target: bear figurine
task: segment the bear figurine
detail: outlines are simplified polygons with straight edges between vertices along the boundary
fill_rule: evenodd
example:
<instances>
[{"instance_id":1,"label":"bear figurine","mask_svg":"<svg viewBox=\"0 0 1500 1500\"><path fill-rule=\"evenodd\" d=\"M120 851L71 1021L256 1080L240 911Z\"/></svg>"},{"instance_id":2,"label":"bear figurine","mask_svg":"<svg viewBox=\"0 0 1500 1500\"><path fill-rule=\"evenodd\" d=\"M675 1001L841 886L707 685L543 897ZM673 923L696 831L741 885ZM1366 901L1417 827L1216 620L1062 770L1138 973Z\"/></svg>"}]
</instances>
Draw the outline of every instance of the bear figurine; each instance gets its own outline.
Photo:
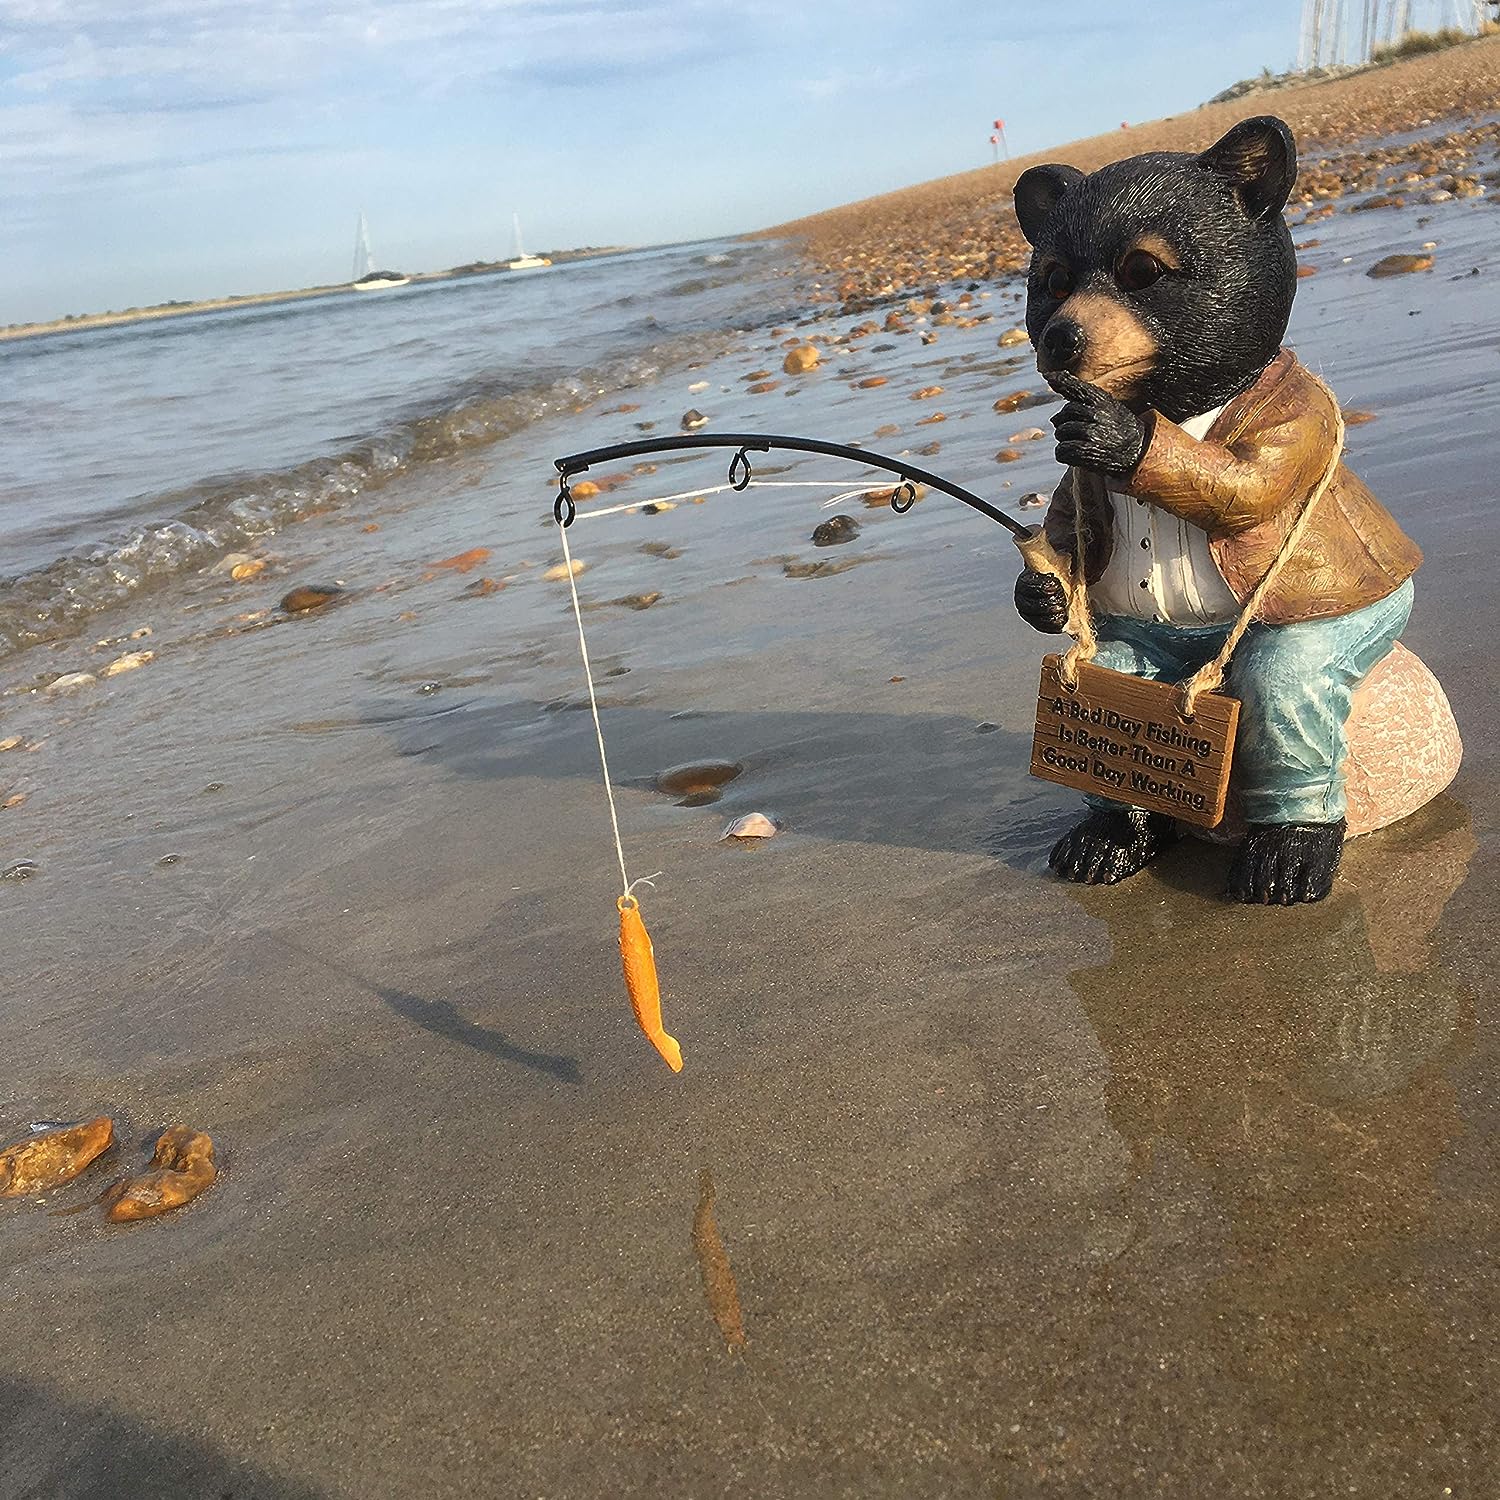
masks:
<instances>
[{"instance_id":1,"label":"bear figurine","mask_svg":"<svg viewBox=\"0 0 1500 1500\"><path fill-rule=\"evenodd\" d=\"M1262 117L1241 122L1202 154L1154 153L1119 161L1088 175L1064 164L1032 167L1015 184L1016 217L1033 251L1027 291L1027 323L1042 375L1066 401L1054 418L1058 461L1068 467L1043 522L1048 541L1086 581L1099 643L1096 664L1134 675L1181 682L1215 656L1333 459L1338 410L1328 391L1282 346L1297 283L1295 255L1283 210L1297 175L1295 140L1282 120ZM1390 656L1410 613L1420 551L1364 485L1340 463L1232 656L1226 687L1242 703L1232 785L1246 829L1232 860L1226 895L1241 901L1284 905L1321 900L1330 892L1348 830L1346 780L1357 690ZM1092 796L1090 813L1051 850L1051 868L1076 883L1114 883L1139 871L1178 836L1172 817ZM1060 632L1069 604L1058 578L1027 568L1016 582L1017 611L1038 631ZM1441 784L1456 771L1457 737L1442 691L1408 652L1394 659L1421 674L1452 744Z\"/></svg>"}]
</instances>

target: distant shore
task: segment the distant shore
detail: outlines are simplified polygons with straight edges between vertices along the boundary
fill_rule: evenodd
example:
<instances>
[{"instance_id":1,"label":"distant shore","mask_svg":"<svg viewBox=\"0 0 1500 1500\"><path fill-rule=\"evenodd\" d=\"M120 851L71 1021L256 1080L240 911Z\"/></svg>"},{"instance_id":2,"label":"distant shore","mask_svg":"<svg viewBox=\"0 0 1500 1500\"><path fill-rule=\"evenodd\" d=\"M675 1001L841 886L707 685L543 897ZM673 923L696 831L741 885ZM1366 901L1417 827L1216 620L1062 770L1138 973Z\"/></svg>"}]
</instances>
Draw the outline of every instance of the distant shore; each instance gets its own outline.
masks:
<instances>
[{"instance_id":1,"label":"distant shore","mask_svg":"<svg viewBox=\"0 0 1500 1500\"><path fill-rule=\"evenodd\" d=\"M1022 170L1042 162L1065 161L1087 172L1139 152L1201 150L1241 119L1272 112L1287 121L1298 139L1301 170L1297 202L1330 197L1368 175L1389 151L1377 147L1374 155L1361 144L1454 119L1475 139L1497 129L1491 118L1500 99L1500 34L1386 65L1267 91L1254 91L1163 119L1132 124L1094 137L1055 144L1037 152L842 205L759 231L761 236L799 240L812 261L835 279L823 298L855 305L957 280L1006 278L1022 271L1030 257L1011 210L1013 187ZM1459 156L1472 149L1472 140L1456 144ZM1056 122L1060 136L1067 130L1066 115ZM1500 199L1500 186L1487 191Z\"/></svg>"},{"instance_id":2,"label":"distant shore","mask_svg":"<svg viewBox=\"0 0 1500 1500\"><path fill-rule=\"evenodd\" d=\"M73 316L48 321L8 325L0 329L0 342L223 310L285 303L354 290L349 282L317 286L187 301L172 301L151 306ZM423 284L505 271L506 261L475 262L440 271L412 273L408 279L411 284ZM612 246L550 252L546 256L554 265L624 253L634 247Z\"/></svg>"}]
</instances>

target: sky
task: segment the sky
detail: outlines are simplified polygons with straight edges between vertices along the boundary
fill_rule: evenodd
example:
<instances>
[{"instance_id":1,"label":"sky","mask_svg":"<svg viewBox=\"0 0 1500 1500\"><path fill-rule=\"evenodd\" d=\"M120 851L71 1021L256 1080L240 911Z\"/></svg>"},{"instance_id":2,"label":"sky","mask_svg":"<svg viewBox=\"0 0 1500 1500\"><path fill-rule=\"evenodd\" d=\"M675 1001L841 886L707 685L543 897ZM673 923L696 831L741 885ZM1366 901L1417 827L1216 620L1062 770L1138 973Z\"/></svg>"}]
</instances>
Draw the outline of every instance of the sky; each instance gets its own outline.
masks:
<instances>
[{"instance_id":1,"label":"sky","mask_svg":"<svg viewBox=\"0 0 1500 1500\"><path fill-rule=\"evenodd\" d=\"M992 119L1002 117L1015 155L1193 107L1239 78L1294 62L1302 0L949 0L945 6L865 0L121 0L0 0L0 322L347 280L362 208L379 266L426 270L511 255L511 213L520 213L527 249L666 242L738 233L990 161Z\"/></svg>"}]
</instances>

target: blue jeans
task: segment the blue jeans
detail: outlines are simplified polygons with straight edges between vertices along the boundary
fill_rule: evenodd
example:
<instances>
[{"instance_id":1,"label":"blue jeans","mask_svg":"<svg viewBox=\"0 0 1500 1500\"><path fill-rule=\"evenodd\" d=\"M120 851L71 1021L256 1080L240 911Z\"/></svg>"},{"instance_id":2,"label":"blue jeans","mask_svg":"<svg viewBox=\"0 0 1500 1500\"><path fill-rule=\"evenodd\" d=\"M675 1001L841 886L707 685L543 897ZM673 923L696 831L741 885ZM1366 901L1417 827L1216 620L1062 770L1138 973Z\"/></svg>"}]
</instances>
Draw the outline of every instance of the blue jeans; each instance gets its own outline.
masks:
<instances>
[{"instance_id":1,"label":"blue jeans","mask_svg":"<svg viewBox=\"0 0 1500 1500\"><path fill-rule=\"evenodd\" d=\"M1343 764L1347 754L1345 727L1354 690L1373 667L1388 653L1408 621L1414 589L1409 579L1384 599L1345 615L1280 626L1252 624L1230 661L1225 687L1241 702L1233 774L1247 821L1254 823L1331 823L1345 816ZM1099 642L1095 664L1145 678L1181 682L1213 657L1226 639L1230 626L1179 627L1118 616L1104 616L1095 621ZM1122 805L1092 794L1087 801L1106 809Z\"/></svg>"}]
</instances>

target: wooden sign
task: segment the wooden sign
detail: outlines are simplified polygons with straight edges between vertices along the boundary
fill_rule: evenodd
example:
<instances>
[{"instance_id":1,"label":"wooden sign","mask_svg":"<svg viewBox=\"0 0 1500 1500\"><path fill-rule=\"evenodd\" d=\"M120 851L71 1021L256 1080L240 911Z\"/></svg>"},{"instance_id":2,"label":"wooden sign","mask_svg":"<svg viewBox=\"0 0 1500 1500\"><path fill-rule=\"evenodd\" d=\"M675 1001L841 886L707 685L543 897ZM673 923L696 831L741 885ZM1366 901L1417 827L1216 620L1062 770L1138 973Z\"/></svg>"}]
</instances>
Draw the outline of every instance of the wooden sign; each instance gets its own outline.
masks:
<instances>
[{"instance_id":1,"label":"wooden sign","mask_svg":"<svg viewBox=\"0 0 1500 1500\"><path fill-rule=\"evenodd\" d=\"M1203 827L1215 827L1223 818L1240 704L1220 691L1200 694L1191 721L1180 715L1181 694L1178 685L1145 679L1080 662L1076 688L1066 688L1060 674L1061 656L1044 657L1030 772L1039 778L1174 817Z\"/></svg>"}]
</instances>

